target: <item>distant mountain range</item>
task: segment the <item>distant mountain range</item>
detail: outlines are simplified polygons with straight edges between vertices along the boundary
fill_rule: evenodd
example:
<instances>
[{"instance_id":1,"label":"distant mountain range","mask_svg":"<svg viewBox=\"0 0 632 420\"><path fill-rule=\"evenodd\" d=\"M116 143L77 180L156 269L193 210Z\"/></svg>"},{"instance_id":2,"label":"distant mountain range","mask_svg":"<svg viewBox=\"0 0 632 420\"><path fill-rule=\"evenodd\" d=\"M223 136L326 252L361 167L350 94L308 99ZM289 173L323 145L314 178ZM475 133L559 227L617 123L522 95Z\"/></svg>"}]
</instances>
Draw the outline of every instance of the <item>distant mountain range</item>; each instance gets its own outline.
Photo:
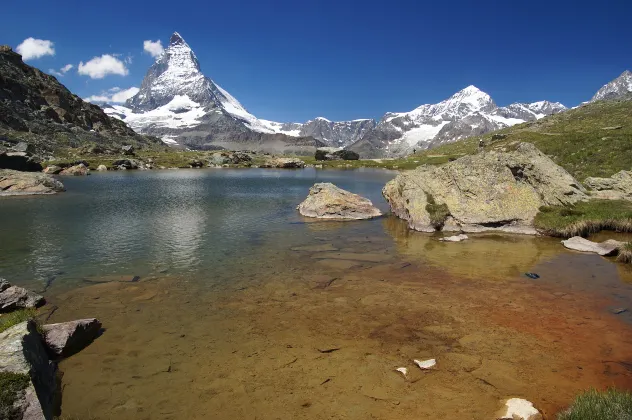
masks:
<instances>
[{"instance_id":1,"label":"distant mountain range","mask_svg":"<svg viewBox=\"0 0 632 420\"><path fill-rule=\"evenodd\" d=\"M197 58L191 48L178 33L174 33L167 48L150 68L143 81L139 92L124 105L103 105L105 112L128 123L136 131L160 137L165 143L198 149L211 148L249 148L273 151L299 152L321 146L343 147L359 152L362 157L396 156L454 141L474 135L478 135L565 111L566 107L558 102L541 101L532 103L516 103L503 107L497 106L490 96L474 86L469 86L440 103L422 105L409 112L388 112L379 120L368 119L334 122L321 117L302 123L282 123L260 119L251 114L230 94L202 73ZM592 100L612 99L632 91L632 73L626 72L600 90Z\"/></svg>"}]
</instances>

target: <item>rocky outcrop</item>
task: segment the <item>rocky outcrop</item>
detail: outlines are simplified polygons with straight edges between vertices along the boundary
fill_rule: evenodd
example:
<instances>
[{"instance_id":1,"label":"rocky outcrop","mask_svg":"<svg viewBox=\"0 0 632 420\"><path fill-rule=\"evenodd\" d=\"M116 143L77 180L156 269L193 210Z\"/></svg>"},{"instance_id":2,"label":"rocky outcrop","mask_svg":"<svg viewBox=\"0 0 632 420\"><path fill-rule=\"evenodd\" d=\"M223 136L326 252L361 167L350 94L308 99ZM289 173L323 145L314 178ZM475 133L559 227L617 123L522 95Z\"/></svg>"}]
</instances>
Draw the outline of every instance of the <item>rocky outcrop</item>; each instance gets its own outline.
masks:
<instances>
[{"instance_id":1,"label":"rocky outcrop","mask_svg":"<svg viewBox=\"0 0 632 420\"><path fill-rule=\"evenodd\" d=\"M261 167L264 168L272 168L295 169L305 168L305 162L300 159L296 158L288 158L276 157L267 160Z\"/></svg>"},{"instance_id":2,"label":"rocky outcrop","mask_svg":"<svg viewBox=\"0 0 632 420\"><path fill-rule=\"evenodd\" d=\"M63 170L59 173L59 175L66 176L84 176L89 174L89 170L82 162L81 164L69 167Z\"/></svg>"},{"instance_id":3,"label":"rocky outcrop","mask_svg":"<svg viewBox=\"0 0 632 420\"><path fill-rule=\"evenodd\" d=\"M45 301L43 297L18 286L12 285L4 279L0 278L0 313L12 312L12 311L23 308L34 308L44 304Z\"/></svg>"},{"instance_id":4,"label":"rocky outcrop","mask_svg":"<svg viewBox=\"0 0 632 420\"><path fill-rule=\"evenodd\" d=\"M16 145L25 140L32 148L28 153L35 154L50 153L60 148L81 146L85 144L117 145L130 144L157 147L163 147L162 142L156 138L138 135L122 121L108 116L97 106L84 101L60 84L56 78L24 63L21 56L7 46L0 48L0 139L12 145Z\"/></svg>"},{"instance_id":5,"label":"rocky outcrop","mask_svg":"<svg viewBox=\"0 0 632 420\"><path fill-rule=\"evenodd\" d=\"M25 388L14 397L16 401L14 405L15 410L14 417L18 419L38 420L51 419L58 414L59 400L59 389L57 385L56 365L50 362L41 336L38 332L35 323L31 321L26 321L10 328L0 334L0 372L6 372L28 376L29 380Z\"/></svg>"},{"instance_id":6,"label":"rocky outcrop","mask_svg":"<svg viewBox=\"0 0 632 420\"><path fill-rule=\"evenodd\" d=\"M596 198L611 199L621 199L632 200L632 171L621 171L608 178L590 177L585 180L584 184L593 191L592 196Z\"/></svg>"},{"instance_id":7,"label":"rocky outcrop","mask_svg":"<svg viewBox=\"0 0 632 420\"><path fill-rule=\"evenodd\" d=\"M224 151L212 153L209 157L209 165L221 166L227 164L244 164L248 163L252 161L252 157L248 153L242 152L237 152Z\"/></svg>"},{"instance_id":8,"label":"rocky outcrop","mask_svg":"<svg viewBox=\"0 0 632 420\"><path fill-rule=\"evenodd\" d=\"M117 170L138 169L140 165L139 162L133 159L121 159L117 160L112 163L113 167L113 169Z\"/></svg>"},{"instance_id":9,"label":"rocky outcrop","mask_svg":"<svg viewBox=\"0 0 632 420\"><path fill-rule=\"evenodd\" d=\"M614 240L609 240L599 243L588 240L579 236L578 236L562 241L562 244L567 248L578 251L595 253L602 256L607 256L616 255L619 253L619 249L625 245L625 242L622 242Z\"/></svg>"},{"instance_id":10,"label":"rocky outcrop","mask_svg":"<svg viewBox=\"0 0 632 420\"><path fill-rule=\"evenodd\" d=\"M380 216L381 214L380 210L373 206L372 202L368 199L339 188L333 184L329 183L318 183L310 188L308 197L297 208L302 216L326 219L343 219L353 220L368 219Z\"/></svg>"},{"instance_id":11,"label":"rocky outcrop","mask_svg":"<svg viewBox=\"0 0 632 420\"><path fill-rule=\"evenodd\" d=\"M57 357L68 357L80 351L87 346L99 335L101 328L101 322L94 318L84 319L68 322L45 325L42 327L45 333L45 342L51 354Z\"/></svg>"},{"instance_id":12,"label":"rocky outcrop","mask_svg":"<svg viewBox=\"0 0 632 420\"><path fill-rule=\"evenodd\" d=\"M58 174L64 170L65 169L61 167L56 165L49 165L51 166L47 166L43 171L43 173L51 175L55 175Z\"/></svg>"},{"instance_id":13,"label":"rocky outcrop","mask_svg":"<svg viewBox=\"0 0 632 420\"><path fill-rule=\"evenodd\" d=\"M39 158L34 156L30 152L19 150L14 150L0 150L0 169L9 169L23 171L41 171L42 169Z\"/></svg>"},{"instance_id":14,"label":"rocky outcrop","mask_svg":"<svg viewBox=\"0 0 632 420\"><path fill-rule=\"evenodd\" d=\"M360 155L356 152L350 150L331 148L320 148L316 150L315 156L315 160L319 161L334 160L358 160Z\"/></svg>"},{"instance_id":15,"label":"rocky outcrop","mask_svg":"<svg viewBox=\"0 0 632 420\"><path fill-rule=\"evenodd\" d=\"M518 233L535 233L531 223L542 205L570 205L588 198L582 185L563 169L529 143L519 143L512 152L486 152L464 157L440 166L422 166L414 170L399 175L384 187L383 194L395 215L407 221L410 228L430 232L441 229L447 220L451 221L451 231L456 226L467 232L490 230L500 230Z\"/></svg>"},{"instance_id":16,"label":"rocky outcrop","mask_svg":"<svg viewBox=\"0 0 632 420\"><path fill-rule=\"evenodd\" d=\"M0 169L0 196L15 195L27 195L50 194L65 191L63 184L51 176L43 173L28 172L24 172L12 170Z\"/></svg>"}]
</instances>

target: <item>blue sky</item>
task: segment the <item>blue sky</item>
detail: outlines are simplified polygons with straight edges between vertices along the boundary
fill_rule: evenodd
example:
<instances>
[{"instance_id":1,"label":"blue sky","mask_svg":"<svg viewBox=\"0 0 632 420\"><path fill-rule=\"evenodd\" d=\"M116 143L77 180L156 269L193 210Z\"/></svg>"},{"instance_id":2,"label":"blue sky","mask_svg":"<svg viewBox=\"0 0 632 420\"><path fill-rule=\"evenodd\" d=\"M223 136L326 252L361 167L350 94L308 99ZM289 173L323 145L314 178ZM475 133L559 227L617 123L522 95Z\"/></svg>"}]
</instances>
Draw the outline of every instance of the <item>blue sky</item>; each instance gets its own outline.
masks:
<instances>
[{"instance_id":1,"label":"blue sky","mask_svg":"<svg viewBox=\"0 0 632 420\"><path fill-rule=\"evenodd\" d=\"M572 106L589 99L598 88L632 66L632 43L629 31L632 2L624 0L580 1L557 0L520 2L452 1L310 1L306 0L250 1L118 1L38 1L4 0L0 42L15 47L29 37L52 41L55 53L26 61L45 71L71 64L75 67L59 78L72 91L85 98L116 87L124 89L139 85L153 58L143 50L143 41L160 39L165 46L172 32L177 30L196 52L204 73L232 94L256 117L279 121L304 121L320 115L332 120L378 118L387 111L408 111L424 103L436 103L471 83L490 94L499 105L548 99ZM106 54L125 60L126 75L108 75L98 80L77 73L78 64Z\"/></svg>"}]
</instances>

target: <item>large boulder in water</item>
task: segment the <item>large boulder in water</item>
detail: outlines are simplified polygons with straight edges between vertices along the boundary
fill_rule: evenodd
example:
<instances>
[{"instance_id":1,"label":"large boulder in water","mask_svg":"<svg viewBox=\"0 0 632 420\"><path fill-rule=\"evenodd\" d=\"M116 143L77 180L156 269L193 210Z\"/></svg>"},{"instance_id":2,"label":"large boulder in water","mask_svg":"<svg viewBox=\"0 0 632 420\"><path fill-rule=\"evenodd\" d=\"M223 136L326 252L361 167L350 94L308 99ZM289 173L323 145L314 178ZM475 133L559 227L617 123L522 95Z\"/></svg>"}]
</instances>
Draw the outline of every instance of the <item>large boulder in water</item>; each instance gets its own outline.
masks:
<instances>
[{"instance_id":1,"label":"large boulder in water","mask_svg":"<svg viewBox=\"0 0 632 420\"><path fill-rule=\"evenodd\" d=\"M582 185L568 173L530 143L519 143L512 152L490 151L464 157L440 166L422 166L414 170L402 173L384 187L383 194L395 215L407 221L411 229L430 232L442 228L445 222L449 222L451 230L475 231L490 230L500 230L519 233L535 233L531 223L542 205L570 205L588 198Z\"/></svg>"},{"instance_id":2,"label":"large boulder in water","mask_svg":"<svg viewBox=\"0 0 632 420\"><path fill-rule=\"evenodd\" d=\"M101 329L101 322L94 318L90 318L61 323L43 325L42 329L45 331L45 343L51 353L57 357L68 357L78 352L89 345L99 334Z\"/></svg>"},{"instance_id":3,"label":"large boulder in water","mask_svg":"<svg viewBox=\"0 0 632 420\"><path fill-rule=\"evenodd\" d=\"M381 215L380 210L373 206L372 202L368 199L339 188L331 183L317 183L310 188L308 197L297 208L302 216L326 219L345 219L356 220L373 218Z\"/></svg>"},{"instance_id":4,"label":"large boulder in water","mask_svg":"<svg viewBox=\"0 0 632 420\"><path fill-rule=\"evenodd\" d=\"M16 195L51 194L58 192L65 191L63 184L51 176L46 174L33 172L24 172L12 170L6 170L0 169L0 196L7 195Z\"/></svg>"}]
</instances>

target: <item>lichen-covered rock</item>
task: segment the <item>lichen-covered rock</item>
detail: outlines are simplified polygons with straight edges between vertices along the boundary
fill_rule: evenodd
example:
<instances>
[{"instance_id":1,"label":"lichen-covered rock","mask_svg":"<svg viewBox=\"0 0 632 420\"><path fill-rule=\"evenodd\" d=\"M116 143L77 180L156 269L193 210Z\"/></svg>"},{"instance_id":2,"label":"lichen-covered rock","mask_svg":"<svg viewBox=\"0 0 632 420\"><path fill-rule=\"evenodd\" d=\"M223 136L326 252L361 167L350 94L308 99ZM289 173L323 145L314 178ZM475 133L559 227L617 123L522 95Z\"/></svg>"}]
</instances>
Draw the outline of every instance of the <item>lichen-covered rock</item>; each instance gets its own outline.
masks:
<instances>
[{"instance_id":1,"label":"lichen-covered rock","mask_svg":"<svg viewBox=\"0 0 632 420\"><path fill-rule=\"evenodd\" d=\"M51 176L47 174L32 172L26 172L4 169L0 169L0 196L13 195L53 194L57 192L65 191L63 184Z\"/></svg>"},{"instance_id":2,"label":"lichen-covered rock","mask_svg":"<svg viewBox=\"0 0 632 420\"><path fill-rule=\"evenodd\" d=\"M80 163L80 164L66 168L59 173L59 175L68 176L84 176L89 174L89 169L82 163Z\"/></svg>"},{"instance_id":3,"label":"lichen-covered rock","mask_svg":"<svg viewBox=\"0 0 632 420\"><path fill-rule=\"evenodd\" d=\"M600 243L594 242L578 236L562 241L562 243L566 248L578 251L596 253L602 256L609 256L618 254L620 248L622 248L626 243L610 239Z\"/></svg>"},{"instance_id":4,"label":"lichen-covered rock","mask_svg":"<svg viewBox=\"0 0 632 420\"><path fill-rule=\"evenodd\" d=\"M104 165L102 164L98 166L96 170L99 171L106 171L109 169Z\"/></svg>"},{"instance_id":5,"label":"lichen-covered rock","mask_svg":"<svg viewBox=\"0 0 632 420\"><path fill-rule=\"evenodd\" d=\"M593 197L605 199L621 199L632 200L632 171L621 171L608 178L590 177L585 180L585 185L593 191Z\"/></svg>"},{"instance_id":6,"label":"lichen-covered rock","mask_svg":"<svg viewBox=\"0 0 632 420\"><path fill-rule=\"evenodd\" d=\"M308 197L297 208L302 216L326 219L344 219L353 220L368 219L380 216L381 214L380 210L373 206L371 201L358 195L339 188L333 184L329 183L318 183L310 188Z\"/></svg>"},{"instance_id":7,"label":"lichen-covered rock","mask_svg":"<svg viewBox=\"0 0 632 420\"><path fill-rule=\"evenodd\" d=\"M521 233L535 233L531 226L535 216L542 205L567 205L588 199L584 187L569 174L531 144L521 142L513 152L483 152L476 155L466 156L440 166L423 166L399 175L384 187L383 194L395 215L407 221L411 229L431 232L441 228L442 224L437 220L437 212L445 220L451 217L452 231L456 225L466 232L489 230L503 230Z\"/></svg>"},{"instance_id":8,"label":"lichen-covered rock","mask_svg":"<svg viewBox=\"0 0 632 420\"><path fill-rule=\"evenodd\" d=\"M78 352L90 344L99 334L101 327L101 322L94 318L84 319L68 322L44 325L43 329L45 333L45 342L51 353L58 357L68 357Z\"/></svg>"},{"instance_id":9,"label":"lichen-covered rock","mask_svg":"<svg viewBox=\"0 0 632 420\"><path fill-rule=\"evenodd\" d=\"M24 288L12 285L4 279L0 277L0 313L7 312L11 312L18 309L25 308L34 308L42 305L45 301L43 297Z\"/></svg>"},{"instance_id":10,"label":"lichen-covered rock","mask_svg":"<svg viewBox=\"0 0 632 420\"><path fill-rule=\"evenodd\" d=\"M10 328L0 334L0 372L9 372L27 375L31 379L25 390L16 396L16 407L21 419L36 420L51 420L53 416L58 414L59 401L59 390L57 386L56 365L50 362L41 336L37 331L36 325L31 321L26 321Z\"/></svg>"},{"instance_id":11,"label":"lichen-covered rock","mask_svg":"<svg viewBox=\"0 0 632 420\"><path fill-rule=\"evenodd\" d=\"M262 167L267 167L289 169L297 169L305 167L305 162L297 158L283 158L279 157L277 158L273 158L267 161L265 165L262 165Z\"/></svg>"}]
</instances>

